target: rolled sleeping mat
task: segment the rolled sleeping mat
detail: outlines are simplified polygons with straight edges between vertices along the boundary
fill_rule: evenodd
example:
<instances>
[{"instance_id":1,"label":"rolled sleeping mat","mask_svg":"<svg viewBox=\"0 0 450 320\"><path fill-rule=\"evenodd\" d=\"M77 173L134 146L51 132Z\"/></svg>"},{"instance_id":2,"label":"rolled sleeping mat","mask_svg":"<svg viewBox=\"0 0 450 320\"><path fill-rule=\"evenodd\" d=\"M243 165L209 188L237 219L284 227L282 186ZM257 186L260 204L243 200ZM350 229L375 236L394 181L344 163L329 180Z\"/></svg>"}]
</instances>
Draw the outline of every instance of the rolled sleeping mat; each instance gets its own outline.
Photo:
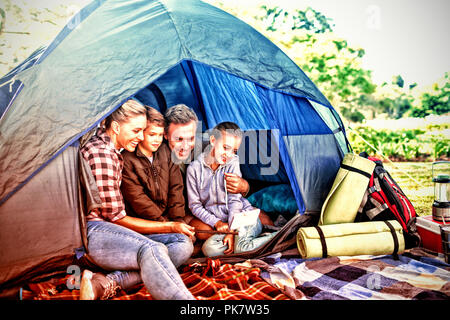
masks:
<instances>
[{"instance_id":1,"label":"rolled sleeping mat","mask_svg":"<svg viewBox=\"0 0 450 320\"><path fill-rule=\"evenodd\" d=\"M376 255L392 254L396 257L405 251L405 244L402 227L397 220L389 220L387 221L374 221L354 223L347 223L299 228L297 234L297 247L302 258L312 258L334 256Z\"/></svg>"},{"instance_id":2,"label":"rolled sleeping mat","mask_svg":"<svg viewBox=\"0 0 450 320\"><path fill-rule=\"evenodd\" d=\"M370 178L375 167L375 162L355 154L347 153L343 159L331 189L322 207L319 225L323 225L354 222L365 192L368 186Z\"/></svg>"}]
</instances>

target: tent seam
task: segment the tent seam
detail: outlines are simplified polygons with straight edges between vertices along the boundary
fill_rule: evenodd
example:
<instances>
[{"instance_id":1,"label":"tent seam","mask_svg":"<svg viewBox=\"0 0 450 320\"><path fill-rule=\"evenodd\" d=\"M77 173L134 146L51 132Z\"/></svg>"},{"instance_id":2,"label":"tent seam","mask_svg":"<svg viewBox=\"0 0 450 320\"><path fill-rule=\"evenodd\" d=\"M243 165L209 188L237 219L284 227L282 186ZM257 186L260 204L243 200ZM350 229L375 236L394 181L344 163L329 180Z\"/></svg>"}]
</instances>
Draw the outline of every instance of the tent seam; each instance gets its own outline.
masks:
<instances>
[{"instance_id":1,"label":"tent seam","mask_svg":"<svg viewBox=\"0 0 450 320\"><path fill-rule=\"evenodd\" d=\"M166 5L165 5L160 1L158 0L158 2L165 10L170 20L171 21L177 35L177 37L182 48L184 52L188 53L189 51L182 40L181 39L180 34L173 18L171 14ZM191 57L190 53L189 56L190 57ZM184 60L183 57L182 60Z\"/></svg>"}]
</instances>

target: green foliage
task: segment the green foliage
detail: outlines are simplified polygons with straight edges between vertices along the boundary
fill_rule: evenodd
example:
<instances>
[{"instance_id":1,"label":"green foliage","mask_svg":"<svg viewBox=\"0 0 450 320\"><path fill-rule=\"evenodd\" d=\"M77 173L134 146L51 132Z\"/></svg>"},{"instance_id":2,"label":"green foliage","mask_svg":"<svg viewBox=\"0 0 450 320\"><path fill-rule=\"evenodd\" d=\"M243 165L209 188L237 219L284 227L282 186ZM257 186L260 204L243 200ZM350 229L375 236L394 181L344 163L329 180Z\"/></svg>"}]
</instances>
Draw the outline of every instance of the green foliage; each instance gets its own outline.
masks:
<instances>
[{"instance_id":1,"label":"green foliage","mask_svg":"<svg viewBox=\"0 0 450 320\"><path fill-rule=\"evenodd\" d=\"M444 137L444 136L440 135L438 136L432 136L431 140L433 147L433 158L436 159L442 156L450 157L450 139Z\"/></svg>"},{"instance_id":2,"label":"green foliage","mask_svg":"<svg viewBox=\"0 0 450 320\"><path fill-rule=\"evenodd\" d=\"M361 67L365 52L363 48L353 48L347 40L338 38L333 32L330 19L310 7L304 10L287 11L279 7L272 8L262 5L263 13L255 18L266 23L267 36L273 41L280 44L294 59L338 110L344 118L351 122L360 122L369 117L376 117L381 114L385 114L390 118L398 119L406 115L417 117L424 117L431 114L444 114L450 112L449 96L450 92L450 84L447 77L447 83L432 92L424 93L417 102L412 90L417 89L417 83L406 86L402 75L394 76L391 82L378 86L373 83L371 72ZM331 43L334 47L329 46L327 42Z\"/></svg>"},{"instance_id":3,"label":"green foliage","mask_svg":"<svg viewBox=\"0 0 450 320\"><path fill-rule=\"evenodd\" d=\"M441 115L450 112L450 86L449 75L450 74L446 73L445 78L445 83L440 87L437 83L433 87L433 94L426 92L421 97L421 103L419 107L412 108L411 112L411 116L416 117L424 117L431 114Z\"/></svg>"},{"instance_id":4,"label":"green foliage","mask_svg":"<svg viewBox=\"0 0 450 320\"><path fill-rule=\"evenodd\" d=\"M0 10L0 33L1 35L4 29L6 16L5 12L1 7Z\"/></svg>"},{"instance_id":5,"label":"green foliage","mask_svg":"<svg viewBox=\"0 0 450 320\"><path fill-rule=\"evenodd\" d=\"M403 78L399 75L397 75L394 79L393 84L396 84L398 87L403 88L404 86L404 82Z\"/></svg>"},{"instance_id":6,"label":"green foliage","mask_svg":"<svg viewBox=\"0 0 450 320\"><path fill-rule=\"evenodd\" d=\"M283 25L289 25L291 30L297 30L302 29L314 32L315 33L322 33L332 31L331 26L329 23L330 19L325 16L321 13L309 7L305 10L295 10L295 15L277 6L273 8L264 5L260 7L265 10L265 15L259 18L268 24L265 30L275 32Z\"/></svg>"},{"instance_id":7,"label":"green foliage","mask_svg":"<svg viewBox=\"0 0 450 320\"><path fill-rule=\"evenodd\" d=\"M365 118L365 117L362 113L357 110L353 110L349 108L345 107L344 106L341 110L342 115L347 119L348 119L353 122L358 123L362 123Z\"/></svg>"},{"instance_id":8,"label":"green foliage","mask_svg":"<svg viewBox=\"0 0 450 320\"><path fill-rule=\"evenodd\" d=\"M373 154L378 151L382 155L399 160L415 160L425 158L430 158L437 159L450 157L450 139L443 134L429 135L426 130L418 129L384 130L378 130L369 127L359 126L361 127L352 128L348 133L349 140L355 152L359 153L363 151Z\"/></svg>"}]
</instances>

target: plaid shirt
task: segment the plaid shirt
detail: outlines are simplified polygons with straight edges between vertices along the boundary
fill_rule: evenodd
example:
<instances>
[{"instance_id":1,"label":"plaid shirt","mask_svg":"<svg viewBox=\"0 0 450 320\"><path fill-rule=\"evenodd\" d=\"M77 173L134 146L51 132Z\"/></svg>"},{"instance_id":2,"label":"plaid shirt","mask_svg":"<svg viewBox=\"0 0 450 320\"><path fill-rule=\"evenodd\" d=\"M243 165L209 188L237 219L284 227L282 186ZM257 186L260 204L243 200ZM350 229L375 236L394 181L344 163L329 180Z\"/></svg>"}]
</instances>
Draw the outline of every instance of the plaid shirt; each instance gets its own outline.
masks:
<instances>
[{"instance_id":1,"label":"plaid shirt","mask_svg":"<svg viewBox=\"0 0 450 320\"><path fill-rule=\"evenodd\" d=\"M106 220L112 222L120 219L126 216L124 201L120 189L122 179L123 159L121 154L115 147L111 139L104 130L99 129L95 135L81 148L81 154L90 166L97 185L102 203L100 210L93 210L87 215L87 220L92 221Z\"/></svg>"}]
</instances>

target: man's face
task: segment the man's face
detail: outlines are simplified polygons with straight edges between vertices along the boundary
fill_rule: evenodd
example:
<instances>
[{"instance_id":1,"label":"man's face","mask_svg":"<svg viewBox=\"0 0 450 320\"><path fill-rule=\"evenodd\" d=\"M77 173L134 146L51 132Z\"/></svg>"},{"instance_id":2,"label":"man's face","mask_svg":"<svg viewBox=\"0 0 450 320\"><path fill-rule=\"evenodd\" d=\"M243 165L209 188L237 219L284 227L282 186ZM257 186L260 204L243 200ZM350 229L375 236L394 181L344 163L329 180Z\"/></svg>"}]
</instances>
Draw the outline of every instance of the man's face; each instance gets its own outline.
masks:
<instances>
[{"instance_id":1,"label":"man's face","mask_svg":"<svg viewBox=\"0 0 450 320\"><path fill-rule=\"evenodd\" d=\"M169 147L172 151L172 154L176 156L179 161L184 161L188 159L195 145L195 136L197 124L193 119L191 122L184 124L169 124L165 138L167 139Z\"/></svg>"}]
</instances>

